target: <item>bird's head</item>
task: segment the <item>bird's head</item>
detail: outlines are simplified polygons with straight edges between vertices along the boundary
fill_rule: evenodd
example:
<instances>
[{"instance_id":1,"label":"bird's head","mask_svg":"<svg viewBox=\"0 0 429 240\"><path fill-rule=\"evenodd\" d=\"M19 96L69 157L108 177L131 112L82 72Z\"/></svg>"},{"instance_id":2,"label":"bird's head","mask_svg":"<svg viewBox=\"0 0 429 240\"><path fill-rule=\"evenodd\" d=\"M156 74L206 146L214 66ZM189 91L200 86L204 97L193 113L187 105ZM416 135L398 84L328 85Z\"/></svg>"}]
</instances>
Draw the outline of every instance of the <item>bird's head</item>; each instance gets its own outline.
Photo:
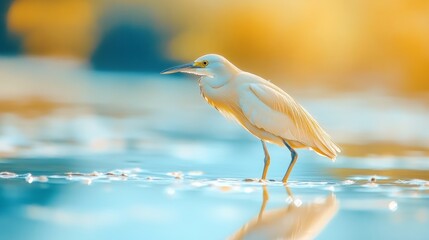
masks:
<instances>
[{"instance_id":1,"label":"bird's head","mask_svg":"<svg viewBox=\"0 0 429 240\"><path fill-rule=\"evenodd\" d=\"M231 74L240 70L222 56L215 54L207 54L196 59L194 62L173 67L167 69L161 72L161 74L170 74L179 72L203 76L213 77L218 75Z\"/></svg>"}]
</instances>

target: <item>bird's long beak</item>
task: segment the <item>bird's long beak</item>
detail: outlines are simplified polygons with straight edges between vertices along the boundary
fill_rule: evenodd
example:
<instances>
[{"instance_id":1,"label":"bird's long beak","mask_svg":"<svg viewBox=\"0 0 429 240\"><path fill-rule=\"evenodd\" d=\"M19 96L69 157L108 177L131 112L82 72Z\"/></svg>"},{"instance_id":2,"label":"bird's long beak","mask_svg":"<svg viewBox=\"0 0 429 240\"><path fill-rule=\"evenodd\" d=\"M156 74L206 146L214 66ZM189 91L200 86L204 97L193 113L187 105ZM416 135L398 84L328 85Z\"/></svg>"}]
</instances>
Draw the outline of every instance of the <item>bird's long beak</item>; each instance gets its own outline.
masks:
<instances>
[{"instance_id":1,"label":"bird's long beak","mask_svg":"<svg viewBox=\"0 0 429 240\"><path fill-rule=\"evenodd\" d=\"M190 73L194 73L196 72L192 70L200 67L200 66L194 63L187 63L189 64L185 64L173 67L166 69L160 73L163 74L170 74L180 72Z\"/></svg>"}]
</instances>

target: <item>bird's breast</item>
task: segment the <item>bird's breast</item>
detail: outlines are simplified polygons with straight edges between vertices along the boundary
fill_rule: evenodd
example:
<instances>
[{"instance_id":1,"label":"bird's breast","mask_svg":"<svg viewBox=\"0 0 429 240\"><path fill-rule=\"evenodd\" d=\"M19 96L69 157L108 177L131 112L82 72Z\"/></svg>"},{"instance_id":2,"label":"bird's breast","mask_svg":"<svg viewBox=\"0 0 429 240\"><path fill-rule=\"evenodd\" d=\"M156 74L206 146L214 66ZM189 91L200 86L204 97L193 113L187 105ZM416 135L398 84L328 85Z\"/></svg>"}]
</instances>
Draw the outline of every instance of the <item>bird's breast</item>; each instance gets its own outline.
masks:
<instances>
[{"instance_id":1,"label":"bird's breast","mask_svg":"<svg viewBox=\"0 0 429 240\"><path fill-rule=\"evenodd\" d=\"M208 84L201 82L200 83L200 92L202 96L208 103L214 107L219 110L219 108L224 107L226 106L224 105L228 105L229 99L231 97L229 93L222 87L218 88L213 87Z\"/></svg>"},{"instance_id":2,"label":"bird's breast","mask_svg":"<svg viewBox=\"0 0 429 240\"><path fill-rule=\"evenodd\" d=\"M203 98L212 106L220 112L220 113L228 118L231 118L235 120L238 120L240 114L239 109L237 95L233 88L230 84L226 84L220 87L214 87L206 83L200 81L200 91Z\"/></svg>"}]
</instances>

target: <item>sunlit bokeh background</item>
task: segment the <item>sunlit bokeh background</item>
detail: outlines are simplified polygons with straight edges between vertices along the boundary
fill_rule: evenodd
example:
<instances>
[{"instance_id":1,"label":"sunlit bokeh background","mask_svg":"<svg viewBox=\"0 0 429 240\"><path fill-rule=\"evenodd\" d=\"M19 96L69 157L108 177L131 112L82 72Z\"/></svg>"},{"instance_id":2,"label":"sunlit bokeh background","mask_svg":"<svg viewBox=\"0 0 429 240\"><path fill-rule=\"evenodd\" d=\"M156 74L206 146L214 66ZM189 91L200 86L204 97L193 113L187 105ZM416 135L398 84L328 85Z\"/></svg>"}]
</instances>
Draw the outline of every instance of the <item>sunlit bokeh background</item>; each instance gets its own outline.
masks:
<instances>
[{"instance_id":1,"label":"sunlit bokeh background","mask_svg":"<svg viewBox=\"0 0 429 240\"><path fill-rule=\"evenodd\" d=\"M243 70L257 74L277 84L301 103L316 118L343 150L336 165L323 165L326 160L305 151L299 152L303 158L316 158L325 168L320 173L313 167L296 167L295 178L306 180L315 173L343 180L351 176L383 175L396 179L429 179L428 165L429 145L429 0L298 1L258 0L217 1L111 0L0 0L0 164L0 172L9 172L7 162L11 159L58 159L54 164L49 160L49 168L56 174L72 171L97 171L104 162L96 160L97 165L70 159L75 158L110 158L138 153L150 158L168 160L134 166L152 172L203 171L210 177L259 177L263 157L259 142L238 126L225 120L201 98L195 78L184 76L161 76L159 72L174 65L189 62L206 53L219 53ZM271 178L280 179L284 169L285 149L273 148L272 158L282 159L272 164ZM50 214L63 221L68 218L40 207L30 205L30 218L39 220ZM19 173L43 171L35 160L11 166ZM426 207L421 215L406 215L423 224L429 222L429 211ZM104 169L121 167L121 161L104 165ZM3 200L12 199L3 187ZM329 232L323 237L330 239L338 233ZM242 153L248 163L236 159Z\"/></svg>"},{"instance_id":2,"label":"sunlit bokeh background","mask_svg":"<svg viewBox=\"0 0 429 240\"><path fill-rule=\"evenodd\" d=\"M123 1L72 1L62 0L53 2L40 0L4 0L2 4L1 53L74 59L88 64L92 69L101 70L148 71L157 72L172 60L188 61L208 52L215 52L226 56L243 69L250 69L278 82L286 81L297 82L308 85L319 85L350 90L376 88L403 94L413 92L420 94L429 91L429 51L428 2L423 0L403 1L294 1L202 1L187 0L178 2L129 0Z\"/></svg>"},{"instance_id":3,"label":"sunlit bokeh background","mask_svg":"<svg viewBox=\"0 0 429 240\"><path fill-rule=\"evenodd\" d=\"M125 111L133 106L139 107L142 102L153 106L165 100L162 94L169 95L170 83L156 74L163 69L177 63L188 62L205 53L218 53L224 55L239 67L260 75L280 85L293 96L299 99L342 96L325 110L331 118L326 120L316 115L333 133L334 138L343 143L353 142L363 135L383 141L398 142L398 138L405 137L407 145L427 145L428 138L420 136L419 130L427 119L427 108L429 101L429 3L425 1L277 1L143 1L137 0L115 1L60 0L56 1L34 0L3 0L0 9L1 98L0 111L3 117L45 117L71 107L85 108L85 111L98 111L100 106L95 103L105 106L107 111ZM143 85L158 85L159 94L150 94ZM170 102L168 107L177 109L190 107ZM195 88L180 93L177 97L197 93ZM354 148L345 153L355 153L358 149ZM0 152L7 152L7 147L2 147ZM337 105L347 105L339 110ZM369 148L368 152L381 148ZM395 145L390 151L397 151ZM404 107L399 111L398 104Z\"/></svg>"}]
</instances>

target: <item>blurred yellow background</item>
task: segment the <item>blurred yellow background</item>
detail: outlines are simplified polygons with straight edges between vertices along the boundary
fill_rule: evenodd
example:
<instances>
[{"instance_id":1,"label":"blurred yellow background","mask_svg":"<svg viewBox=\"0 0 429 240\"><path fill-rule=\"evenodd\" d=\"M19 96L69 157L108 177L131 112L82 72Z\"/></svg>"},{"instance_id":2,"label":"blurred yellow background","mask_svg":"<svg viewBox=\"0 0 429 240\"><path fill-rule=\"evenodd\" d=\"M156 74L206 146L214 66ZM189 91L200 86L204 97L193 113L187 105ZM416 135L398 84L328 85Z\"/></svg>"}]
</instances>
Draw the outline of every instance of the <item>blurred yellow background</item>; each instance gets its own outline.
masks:
<instances>
[{"instance_id":1,"label":"blurred yellow background","mask_svg":"<svg viewBox=\"0 0 429 240\"><path fill-rule=\"evenodd\" d=\"M168 81L169 77L159 75L159 71L177 64L191 61L205 53L217 53L225 56L241 69L257 74L278 84L307 108L321 123L349 156L373 154L398 156L413 153L427 155L427 132L423 131L428 118L427 107L429 100L429 1L420 0L302 1L253 0L221 1L186 0L180 1L102 0L4 0L0 2L0 77L2 84L0 91L0 120L10 124L18 122L14 117L34 120L28 128L24 123L16 125L18 134L23 129L38 129L37 120L57 116L66 116L65 120L88 114L97 119L107 115L114 118L124 118L153 109L152 114L178 110L175 118L193 126L189 129L178 124L174 129L199 132L211 130L216 112L206 122L199 120L205 114L198 109L201 104L195 82L179 81L178 86ZM33 135L35 130L29 130L22 134L36 141L44 136ZM170 119L170 114L154 119L155 125ZM198 111L203 114L187 120L188 112ZM104 136L94 137L94 142L105 141ZM0 129L0 136L5 135L9 130ZM215 123L223 128L230 125L221 125L217 119ZM173 98L181 103L171 104ZM125 126L132 132L133 126ZM66 136L60 130L57 135ZM45 129L53 127L48 124ZM112 144L118 141L115 137Z\"/></svg>"},{"instance_id":2,"label":"blurred yellow background","mask_svg":"<svg viewBox=\"0 0 429 240\"><path fill-rule=\"evenodd\" d=\"M147 42L143 47L152 48L151 44L157 41L161 44L153 55L158 54L166 59L181 61L190 61L205 53L218 53L224 55L241 68L264 76L276 82L286 81L307 85L322 85L332 89L350 89L375 88L402 94L412 94L426 99L429 88L429 2L425 0L382 0L342 1L338 0L320 1L279 1L275 0L261 1L254 0L226 1L199 1L195 0L175 1L151 1L129 0L122 1L72 0L12 0L7 11L7 27L9 32L21 39L23 52L30 55L65 57L90 62L96 50L111 29L124 24L153 29L156 33L153 41ZM159 63L152 71L166 67Z\"/></svg>"}]
</instances>

